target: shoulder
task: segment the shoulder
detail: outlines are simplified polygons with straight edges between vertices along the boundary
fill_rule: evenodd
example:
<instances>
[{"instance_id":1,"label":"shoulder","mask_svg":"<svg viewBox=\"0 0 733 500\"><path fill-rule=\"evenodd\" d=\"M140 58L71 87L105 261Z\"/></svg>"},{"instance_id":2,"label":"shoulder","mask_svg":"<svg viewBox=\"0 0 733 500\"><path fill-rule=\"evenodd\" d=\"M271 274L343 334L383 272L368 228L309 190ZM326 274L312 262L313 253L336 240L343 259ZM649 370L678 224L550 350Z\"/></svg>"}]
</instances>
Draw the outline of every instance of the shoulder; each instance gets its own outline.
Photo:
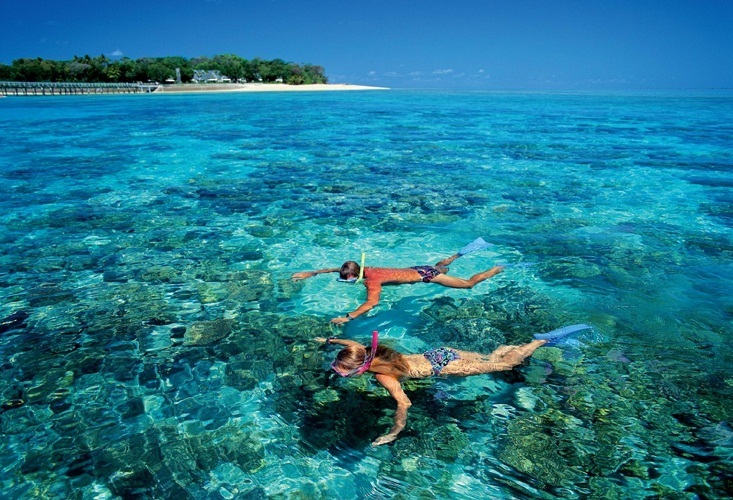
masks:
<instances>
[{"instance_id":1,"label":"shoulder","mask_svg":"<svg viewBox=\"0 0 733 500\"><path fill-rule=\"evenodd\" d=\"M380 268L366 268L364 275L364 285L368 288L376 288L381 286L389 275L388 269Z\"/></svg>"}]
</instances>

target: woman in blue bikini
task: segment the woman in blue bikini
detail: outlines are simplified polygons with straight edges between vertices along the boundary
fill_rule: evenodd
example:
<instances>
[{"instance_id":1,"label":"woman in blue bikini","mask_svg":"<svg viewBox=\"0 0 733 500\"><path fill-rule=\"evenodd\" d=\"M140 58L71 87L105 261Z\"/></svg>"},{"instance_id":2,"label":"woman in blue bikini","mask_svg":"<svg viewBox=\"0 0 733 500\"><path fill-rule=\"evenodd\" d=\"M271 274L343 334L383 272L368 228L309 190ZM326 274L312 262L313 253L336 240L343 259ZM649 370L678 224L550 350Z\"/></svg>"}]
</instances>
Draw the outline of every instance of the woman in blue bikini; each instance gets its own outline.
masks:
<instances>
[{"instance_id":1,"label":"woman in blue bikini","mask_svg":"<svg viewBox=\"0 0 733 500\"><path fill-rule=\"evenodd\" d=\"M344 377L360 375L366 372L372 372L379 383L384 386L397 403L397 407L393 425L388 433L376 439L371 445L376 446L394 441L401 430L405 427L407 412L412 403L403 390L400 382L401 378L424 378L441 375L458 376L468 376L510 370L520 364L539 347L545 344L548 340L537 340L518 346L501 346L489 354L462 351L446 347L432 349L422 354L406 355L384 346L378 345L377 332L373 332L371 348L354 341L337 338L315 338L316 341L328 344L337 344L345 346L337 355L331 366L334 371Z\"/></svg>"}]
</instances>

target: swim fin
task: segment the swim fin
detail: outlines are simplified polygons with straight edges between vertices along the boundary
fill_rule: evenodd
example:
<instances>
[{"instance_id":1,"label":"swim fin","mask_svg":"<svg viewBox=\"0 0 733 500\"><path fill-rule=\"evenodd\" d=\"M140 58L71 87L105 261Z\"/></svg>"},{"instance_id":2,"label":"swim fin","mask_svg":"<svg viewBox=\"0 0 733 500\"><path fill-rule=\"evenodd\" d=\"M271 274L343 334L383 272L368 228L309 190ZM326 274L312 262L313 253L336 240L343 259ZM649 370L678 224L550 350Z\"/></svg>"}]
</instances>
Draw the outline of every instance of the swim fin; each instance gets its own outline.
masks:
<instances>
[{"instance_id":1,"label":"swim fin","mask_svg":"<svg viewBox=\"0 0 733 500\"><path fill-rule=\"evenodd\" d=\"M458 255L461 256L477 251L482 250L489 247L491 245L485 241L482 237L478 237L477 239L467 245L458 252Z\"/></svg>"},{"instance_id":2,"label":"swim fin","mask_svg":"<svg viewBox=\"0 0 733 500\"><path fill-rule=\"evenodd\" d=\"M549 342L545 345L553 344L563 338L574 333L584 330L593 328L591 326L583 324L578 324L574 325L571 325L551 331L546 333L539 334L534 334L534 338L538 340L546 340Z\"/></svg>"}]
</instances>

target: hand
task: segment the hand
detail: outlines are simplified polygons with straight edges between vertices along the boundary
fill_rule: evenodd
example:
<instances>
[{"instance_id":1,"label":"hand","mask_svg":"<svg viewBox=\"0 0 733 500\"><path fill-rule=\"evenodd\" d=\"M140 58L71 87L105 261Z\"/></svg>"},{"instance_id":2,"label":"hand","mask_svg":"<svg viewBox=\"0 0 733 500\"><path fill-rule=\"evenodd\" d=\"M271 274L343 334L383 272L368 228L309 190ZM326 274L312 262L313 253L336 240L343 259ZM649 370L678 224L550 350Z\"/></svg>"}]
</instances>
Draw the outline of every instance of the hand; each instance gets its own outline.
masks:
<instances>
[{"instance_id":1,"label":"hand","mask_svg":"<svg viewBox=\"0 0 733 500\"><path fill-rule=\"evenodd\" d=\"M294 273L291 277L292 281L297 281L305 279L316 275L312 272L297 272L299 273Z\"/></svg>"},{"instance_id":2,"label":"hand","mask_svg":"<svg viewBox=\"0 0 733 500\"><path fill-rule=\"evenodd\" d=\"M372 446L377 446L389 443L394 441L397 437L397 435L390 434L386 434L386 435L381 436L378 438L373 442L372 441Z\"/></svg>"},{"instance_id":3,"label":"hand","mask_svg":"<svg viewBox=\"0 0 733 500\"><path fill-rule=\"evenodd\" d=\"M345 317L337 317L335 318L334 318L330 321L332 324L339 325L339 326L350 321L350 319Z\"/></svg>"}]
</instances>

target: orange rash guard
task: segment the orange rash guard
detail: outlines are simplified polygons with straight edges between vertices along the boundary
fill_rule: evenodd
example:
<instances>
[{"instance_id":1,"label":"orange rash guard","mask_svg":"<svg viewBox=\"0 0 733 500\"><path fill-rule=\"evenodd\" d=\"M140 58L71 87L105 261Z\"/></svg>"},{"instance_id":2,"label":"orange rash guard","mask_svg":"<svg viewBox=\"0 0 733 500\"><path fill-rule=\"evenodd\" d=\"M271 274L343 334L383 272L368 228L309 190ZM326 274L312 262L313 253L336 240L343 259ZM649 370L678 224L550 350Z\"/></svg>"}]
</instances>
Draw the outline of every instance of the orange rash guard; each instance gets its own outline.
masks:
<instances>
[{"instance_id":1,"label":"orange rash guard","mask_svg":"<svg viewBox=\"0 0 733 500\"><path fill-rule=\"evenodd\" d=\"M395 285L421 282L422 278L416 270L409 268L366 268L364 271L364 283L367 289L367 303L372 307L379 302L382 285Z\"/></svg>"},{"instance_id":2,"label":"orange rash guard","mask_svg":"<svg viewBox=\"0 0 733 500\"><path fill-rule=\"evenodd\" d=\"M364 272L365 285L369 288L373 286L414 283L422 281L422 278L416 270L411 268L366 268Z\"/></svg>"}]
</instances>

